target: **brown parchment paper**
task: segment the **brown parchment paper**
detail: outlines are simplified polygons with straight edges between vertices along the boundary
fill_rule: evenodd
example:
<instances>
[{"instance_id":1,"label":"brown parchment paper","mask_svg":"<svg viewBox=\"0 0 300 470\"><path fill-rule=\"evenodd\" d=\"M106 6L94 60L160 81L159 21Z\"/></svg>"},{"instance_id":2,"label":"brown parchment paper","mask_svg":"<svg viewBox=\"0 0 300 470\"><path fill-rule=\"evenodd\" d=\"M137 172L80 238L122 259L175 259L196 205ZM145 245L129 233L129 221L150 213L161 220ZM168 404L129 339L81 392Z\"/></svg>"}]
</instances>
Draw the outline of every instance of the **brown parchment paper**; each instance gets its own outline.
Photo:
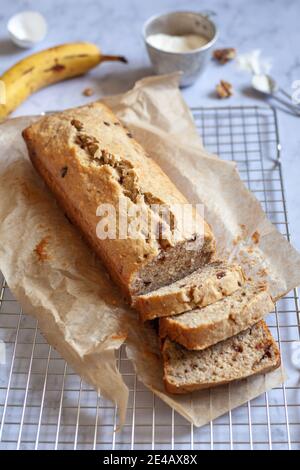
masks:
<instances>
[{"instance_id":1,"label":"brown parchment paper","mask_svg":"<svg viewBox=\"0 0 300 470\"><path fill-rule=\"evenodd\" d=\"M10 120L0 126L0 266L9 286L26 311L38 319L40 329L50 344L54 346L79 374L100 392L118 405L121 425L125 419L128 391L116 366L115 352L125 340L128 357L132 360L140 380L157 395L195 425L199 426L271 388L280 384L284 379L282 369L230 385L177 397L165 393L162 381L162 366L156 334L151 327L140 323L137 314L124 304L119 292L100 263L56 204L54 199L32 167L20 133L35 117L25 117ZM269 280L274 298L278 298L300 283L300 256L267 219L259 203L240 180L235 164L222 161L204 149L193 123L192 117L178 90L178 75L150 77L137 83L133 90L104 100L130 129L136 138L162 167L191 202L204 204L206 218L215 231L219 255L239 260L248 274L255 278Z\"/></svg>"}]
</instances>

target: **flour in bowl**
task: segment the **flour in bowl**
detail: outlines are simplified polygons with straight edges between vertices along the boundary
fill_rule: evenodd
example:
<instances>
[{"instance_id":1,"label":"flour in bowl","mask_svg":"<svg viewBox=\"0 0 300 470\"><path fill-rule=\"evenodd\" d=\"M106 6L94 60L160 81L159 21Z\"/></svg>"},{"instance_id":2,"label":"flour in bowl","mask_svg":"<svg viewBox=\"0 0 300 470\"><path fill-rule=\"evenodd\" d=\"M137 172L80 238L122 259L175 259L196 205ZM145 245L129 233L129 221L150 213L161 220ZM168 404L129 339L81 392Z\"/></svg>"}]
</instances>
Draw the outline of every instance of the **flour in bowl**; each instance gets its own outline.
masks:
<instances>
[{"instance_id":1,"label":"flour in bowl","mask_svg":"<svg viewBox=\"0 0 300 470\"><path fill-rule=\"evenodd\" d=\"M202 47L210 41L204 36L196 34L190 34L179 36L164 34L154 34L147 37L147 42L152 46L163 51L177 53L188 52Z\"/></svg>"}]
</instances>

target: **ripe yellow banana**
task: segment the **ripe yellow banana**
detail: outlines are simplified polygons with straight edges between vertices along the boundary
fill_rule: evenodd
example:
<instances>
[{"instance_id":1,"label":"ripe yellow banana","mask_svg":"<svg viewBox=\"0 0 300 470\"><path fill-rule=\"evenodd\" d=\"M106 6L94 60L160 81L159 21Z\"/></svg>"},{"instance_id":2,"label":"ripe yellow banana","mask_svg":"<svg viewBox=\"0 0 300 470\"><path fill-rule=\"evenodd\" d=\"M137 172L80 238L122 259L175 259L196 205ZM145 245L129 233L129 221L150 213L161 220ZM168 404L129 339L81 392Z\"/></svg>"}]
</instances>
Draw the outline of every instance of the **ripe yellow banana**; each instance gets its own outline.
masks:
<instances>
[{"instance_id":1,"label":"ripe yellow banana","mask_svg":"<svg viewBox=\"0 0 300 470\"><path fill-rule=\"evenodd\" d=\"M26 99L30 95L41 88L59 81L84 74L89 70L104 61L118 61L127 62L125 58L120 56L104 56L96 45L89 43L81 42L79 43L71 43L58 46L36 53L25 58L6 71L0 78L0 84L5 96L4 104L0 104L0 121L4 119Z\"/></svg>"}]
</instances>

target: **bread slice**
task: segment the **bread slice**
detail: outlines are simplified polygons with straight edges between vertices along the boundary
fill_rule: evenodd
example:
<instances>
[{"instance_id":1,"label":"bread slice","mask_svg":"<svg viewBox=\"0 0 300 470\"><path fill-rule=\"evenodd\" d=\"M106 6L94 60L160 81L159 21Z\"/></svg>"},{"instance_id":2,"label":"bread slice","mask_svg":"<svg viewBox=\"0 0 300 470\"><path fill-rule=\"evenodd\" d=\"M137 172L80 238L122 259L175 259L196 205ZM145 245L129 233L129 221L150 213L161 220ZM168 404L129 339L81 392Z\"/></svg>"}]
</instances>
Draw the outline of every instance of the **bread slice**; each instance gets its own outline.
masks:
<instances>
[{"instance_id":1,"label":"bread slice","mask_svg":"<svg viewBox=\"0 0 300 470\"><path fill-rule=\"evenodd\" d=\"M190 351L167 338L163 345L162 351L164 367L164 382L167 392L175 394L182 394L201 389L209 388L239 380L261 373L265 373L280 366L280 354L277 345L264 321L260 321L250 328L235 336L202 351Z\"/></svg>"},{"instance_id":2,"label":"bread slice","mask_svg":"<svg viewBox=\"0 0 300 470\"><path fill-rule=\"evenodd\" d=\"M193 273L170 285L140 296L135 297L133 306L139 311L143 321L166 316L179 314L193 309L197 307L203 307L213 303L231 294L244 284L245 280L242 268L236 264L229 265L226 261L221 260L217 260L197 270Z\"/></svg>"},{"instance_id":3,"label":"bread slice","mask_svg":"<svg viewBox=\"0 0 300 470\"><path fill-rule=\"evenodd\" d=\"M194 205L189 222L184 223L184 230L176 230L178 220L174 207L184 207L188 202L182 194L121 123L109 108L99 102L95 102L82 107L72 109L43 117L22 132L27 146L31 162L53 193L69 220L78 227L95 252L105 264L111 276L122 289L127 297L147 292L171 283L189 274L211 260L215 250L215 240L210 228L197 212ZM154 222L153 235L145 224L136 224L134 214L143 214L143 221ZM163 217L154 207L160 207L167 213L167 217Z\"/></svg>"},{"instance_id":4,"label":"bread slice","mask_svg":"<svg viewBox=\"0 0 300 470\"><path fill-rule=\"evenodd\" d=\"M195 350L201 350L235 335L251 326L262 318L268 313L273 310L274 306L271 297L265 284L256 284L248 281L243 287L232 294L232 295L201 309L195 309L177 316L167 317L160 319L159 333L161 337L167 336L171 339L179 343L188 349Z\"/></svg>"}]
</instances>

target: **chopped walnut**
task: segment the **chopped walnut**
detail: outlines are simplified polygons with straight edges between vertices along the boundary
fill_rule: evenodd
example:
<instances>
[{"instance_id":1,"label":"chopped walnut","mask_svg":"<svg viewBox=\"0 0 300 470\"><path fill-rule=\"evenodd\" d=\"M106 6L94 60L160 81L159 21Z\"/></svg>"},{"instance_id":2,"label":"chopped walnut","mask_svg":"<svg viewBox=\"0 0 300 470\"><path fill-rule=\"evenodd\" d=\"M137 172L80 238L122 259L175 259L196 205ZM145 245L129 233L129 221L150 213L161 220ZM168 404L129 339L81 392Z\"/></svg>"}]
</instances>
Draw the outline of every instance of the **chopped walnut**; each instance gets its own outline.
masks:
<instances>
[{"instance_id":1,"label":"chopped walnut","mask_svg":"<svg viewBox=\"0 0 300 470\"><path fill-rule=\"evenodd\" d=\"M90 154L90 156L94 156L98 149L98 140L92 136L87 135L83 134L78 134L75 139L75 143L79 145L79 146Z\"/></svg>"},{"instance_id":2,"label":"chopped walnut","mask_svg":"<svg viewBox=\"0 0 300 470\"><path fill-rule=\"evenodd\" d=\"M218 272L216 275L217 279L220 279L224 277L225 275L226 277L226 273L224 272Z\"/></svg>"},{"instance_id":3,"label":"chopped walnut","mask_svg":"<svg viewBox=\"0 0 300 470\"><path fill-rule=\"evenodd\" d=\"M254 244L258 244L260 240L260 235L258 231L255 231L252 235L251 237Z\"/></svg>"},{"instance_id":4,"label":"chopped walnut","mask_svg":"<svg viewBox=\"0 0 300 470\"><path fill-rule=\"evenodd\" d=\"M258 270L257 275L260 277L264 277L268 276L268 272L267 269L263 268L262 268Z\"/></svg>"},{"instance_id":5,"label":"chopped walnut","mask_svg":"<svg viewBox=\"0 0 300 470\"><path fill-rule=\"evenodd\" d=\"M78 131L81 131L83 128L83 124L78 120L74 119L71 121L71 125L75 127Z\"/></svg>"},{"instance_id":6,"label":"chopped walnut","mask_svg":"<svg viewBox=\"0 0 300 470\"><path fill-rule=\"evenodd\" d=\"M85 89L84 89L82 93L83 95L88 97L93 95L94 93L93 89L91 88L87 88Z\"/></svg>"},{"instance_id":7,"label":"chopped walnut","mask_svg":"<svg viewBox=\"0 0 300 470\"><path fill-rule=\"evenodd\" d=\"M231 84L230 83L223 80L221 80L219 84L216 86L216 90L217 94L220 99L229 98L233 93L233 88Z\"/></svg>"},{"instance_id":8,"label":"chopped walnut","mask_svg":"<svg viewBox=\"0 0 300 470\"><path fill-rule=\"evenodd\" d=\"M262 355L259 361L256 362L256 365L263 360L267 358L271 358L272 356L272 343L268 342L267 343L261 342L257 344L256 344L255 348L259 351L262 351Z\"/></svg>"},{"instance_id":9,"label":"chopped walnut","mask_svg":"<svg viewBox=\"0 0 300 470\"><path fill-rule=\"evenodd\" d=\"M101 150L101 153L104 164L107 164L113 167L115 167L118 162L116 156L110 153L105 150Z\"/></svg>"},{"instance_id":10,"label":"chopped walnut","mask_svg":"<svg viewBox=\"0 0 300 470\"><path fill-rule=\"evenodd\" d=\"M236 352L241 353L243 352L243 346L239 344L233 344L233 348Z\"/></svg>"},{"instance_id":11,"label":"chopped walnut","mask_svg":"<svg viewBox=\"0 0 300 470\"><path fill-rule=\"evenodd\" d=\"M213 58L219 62L220 64L224 64L231 60L233 60L236 56L236 49L234 48L226 48L222 49L218 49L213 52Z\"/></svg>"},{"instance_id":12,"label":"chopped walnut","mask_svg":"<svg viewBox=\"0 0 300 470\"><path fill-rule=\"evenodd\" d=\"M96 153L99 147L98 146L96 143L91 143L87 145L86 149L91 156L94 156Z\"/></svg>"},{"instance_id":13,"label":"chopped walnut","mask_svg":"<svg viewBox=\"0 0 300 470\"><path fill-rule=\"evenodd\" d=\"M78 134L76 138L75 142L83 148L88 145L92 143L98 143L98 141L95 137L84 134Z\"/></svg>"}]
</instances>

